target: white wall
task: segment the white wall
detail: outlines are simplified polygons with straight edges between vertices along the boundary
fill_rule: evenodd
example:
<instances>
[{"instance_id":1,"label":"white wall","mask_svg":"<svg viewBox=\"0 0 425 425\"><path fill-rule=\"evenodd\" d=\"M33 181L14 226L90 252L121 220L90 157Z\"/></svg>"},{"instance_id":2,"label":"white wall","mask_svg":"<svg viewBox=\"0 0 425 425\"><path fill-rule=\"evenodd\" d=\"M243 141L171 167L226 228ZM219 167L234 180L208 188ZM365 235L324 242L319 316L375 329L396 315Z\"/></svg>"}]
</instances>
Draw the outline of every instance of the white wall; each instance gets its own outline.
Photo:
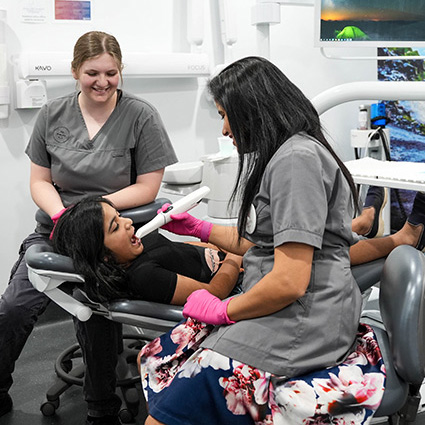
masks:
<instances>
[{"instance_id":1,"label":"white wall","mask_svg":"<svg viewBox=\"0 0 425 425\"><path fill-rule=\"evenodd\" d=\"M61 23L53 21L53 0L0 0L0 8L7 11L6 36L10 83L13 90L11 56L25 50L54 51L71 51L77 38L85 32L94 29L103 30L114 34L120 42L124 54L133 51L191 51L186 39L186 0L93 0L94 13L92 23ZM13 94L9 118L0 120L0 178L2 241L0 248L0 294L6 287L10 270L17 256L18 247L25 236L33 230L35 207L29 194L29 162L24 152L37 112L36 110L14 110L15 99ZM322 91L335 85L347 82L376 79L376 63L335 61L325 59L313 45L314 12L312 7L298 6L281 6L281 24L271 27L271 59L311 98ZM216 139L219 134L221 123L214 107L206 98L201 80L187 78L183 79L126 79L123 88L149 100L159 109L180 160L185 161L197 160L201 155L217 151ZM232 15L238 34L238 41L226 55L235 60L244 56L258 54L256 28L251 25L251 7L256 0L231 0L234 11ZM344 159L352 159L348 141L349 129L356 126L357 114L357 103L351 103L325 113L323 117L324 124L335 143L336 149ZM218 11L217 0L205 0L205 40L202 50L210 55L212 67L223 61L224 52L217 23ZM44 3L49 13L45 23L35 24L23 23L21 19L21 5ZM48 98L74 90L74 81L70 78L66 80L48 82Z\"/></svg>"}]
</instances>

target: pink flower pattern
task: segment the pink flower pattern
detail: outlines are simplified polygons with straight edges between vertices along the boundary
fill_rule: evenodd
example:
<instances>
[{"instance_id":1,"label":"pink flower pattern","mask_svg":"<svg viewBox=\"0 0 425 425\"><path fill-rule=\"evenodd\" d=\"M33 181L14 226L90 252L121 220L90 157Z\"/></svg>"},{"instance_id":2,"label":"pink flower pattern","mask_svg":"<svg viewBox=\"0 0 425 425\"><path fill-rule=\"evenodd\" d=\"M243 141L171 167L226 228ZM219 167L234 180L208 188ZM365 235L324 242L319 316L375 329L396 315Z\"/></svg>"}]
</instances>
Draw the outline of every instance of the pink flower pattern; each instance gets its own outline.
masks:
<instances>
[{"instance_id":1,"label":"pink flower pattern","mask_svg":"<svg viewBox=\"0 0 425 425\"><path fill-rule=\"evenodd\" d=\"M170 337L173 342L179 346L176 350L177 355L182 353L183 348L190 349L194 346L199 344L199 342L205 338L210 332L211 328L202 323L192 319L188 317L187 321L179 325L172 330Z\"/></svg>"},{"instance_id":2,"label":"pink flower pattern","mask_svg":"<svg viewBox=\"0 0 425 425\"><path fill-rule=\"evenodd\" d=\"M200 343L212 330L199 322L190 320L174 329L169 336L177 348L176 352L165 355L162 351L161 340L155 340L142 350L143 362L141 369L145 395L151 392L158 393L172 382L174 378L189 379L209 368L226 371L218 378L218 385L222 388L228 411L235 415L249 415L257 425L322 425L331 423L335 425L365 425L370 423L374 412L378 408L382 398L385 384L385 369L380 351L371 328L365 325L360 325L356 351L341 365L302 376L286 381L281 378L228 358L212 350L200 348Z\"/></svg>"},{"instance_id":3,"label":"pink flower pattern","mask_svg":"<svg viewBox=\"0 0 425 425\"><path fill-rule=\"evenodd\" d=\"M257 369L235 361L233 363L234 368L233 372L233 376L218 379L220 384L224 389L224 394L228 409L237 415L249 413L254 420L258 421L260 418L260 406L267 403L269 387L269 380L270 374L262 372Z\"/></svg>"},{"instance_id":4,"label":"pink flower pattern","mask_svg":"<svg viewBox=\"0 0 425 425\"><path fill-rule=\"evenodd\" d=\"M354 352L346 359L345 363L349 364L352 362L355 364L363 364L365 365L369 363L370 365L375 366L382 358L380 350L371 328L370 327L368 332L362 335L362 337L357 339L357 346Z\"/></svg>"},{"instance_id":5,"label":"pink flower pattern","mask_svg":"<svg viewBox=\"0 0 425 425\"><path fill-rule=\"evenodd\" d=\"M328 413L335 417L339 417L342 413L355 412L357 416L364 413L364 408L371 410L377 410L382 399L384 388L384 378L383 374L377 373L368 373L364 374L358 366L350 365L339 367L340 372L337 376L329 373L330 379L319 379L313 380L313 386L318 396L317 405L318 403L320 413ZM362 422L352 422L356 424Z\"/></svg>"}]
</instances>

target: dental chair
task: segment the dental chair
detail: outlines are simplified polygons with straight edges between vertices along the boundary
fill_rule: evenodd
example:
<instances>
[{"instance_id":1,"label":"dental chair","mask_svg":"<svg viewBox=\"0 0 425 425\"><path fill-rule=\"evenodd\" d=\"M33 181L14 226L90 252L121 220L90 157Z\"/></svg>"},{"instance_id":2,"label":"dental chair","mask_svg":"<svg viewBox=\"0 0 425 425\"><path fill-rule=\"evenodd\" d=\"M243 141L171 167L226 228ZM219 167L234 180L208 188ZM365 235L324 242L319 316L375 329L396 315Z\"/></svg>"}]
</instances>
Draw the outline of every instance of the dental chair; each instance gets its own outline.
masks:
<instances>
[{"instance_id":1,"label":"dental chair","mask_svg":"<svg viewBox=\"0 0 425 425\"><path fill-rule=\"evenodd\" d=\"M41 244L30 247L26 255L29 277L34 286L66 311L81 321L86 321L94 314L103 316L110 320L124 324L129 331L123 334L123 342L119 350L118 363L116 371L118 392L123 401L123 407L118 415L123 423L133 422L138 413L140 398L140 390L135 387L141 382L135 367L137 355L143 345L158 335L168 330L183 318L181 314L182 308L140 301L115 300L109 303L102 304L91 301L87 296L77 285L85 281L76 273L70 258L58 255L53 252L51 246ZM46 399L41 405L40 409L44 416L52 416L60 405L60 396L73 385L82 386L85 366L82 361L82 354L78 344L74 344L63 351L55 361L56 380L46 393ZM154 218L159 208L170 200L164 198L159 198L149 204L120 212L123 217L131 218L137 228ZM51 218L40 209L36 213L36 221L51 225ZM132 318L136 315L136 309L138 313L137 320ZM140 311L144 311L144 315L139 315Z\"/></svg>"},{"instance_id":2,"label":"dental chair","mask_svg":"<svg viewBox=\"0 0 425 425\"><path fill-rule=\"evenodd\" d=\"M363 293L375 285L379 285L379 309L367 309L363 311L361 321L370 325L375 331L384 360L387 373L385 390L382 402L374 417L379 418L387 417L390 424L395 425L411 423L415 420L420 402L420 388L425 376L425 257L420 251L408 246L399 246L387 258L353 267L353 274ZM144 331L166 332L182 319L182 308L149 302L128 300L118 300L105 304L92 303L89 299L78 301L73 296L65 294L62 288L64 282L82 283L82 277L75 274L70 259L53 253L49 247L37 245L29 248L26 255L31 281L36 288L43 292L69 312L83 320L87 320L91 314L101 314L111 320L135 326ZM127 417L123 417L122 422L130 422Z\"/></svg>"},{"instance_id":3,"label":"dental chair","mask_svg":"<svg viewBox=\"0 0 425 425\"><path fill-rule=\"evenodd\" d=\"M100 315L112 321L121 323L131 330L123 333L123 342L119 353L116 371L118 393L123 401L123 405L119 413L120 420L124 423L133 423L139 412L140 399L142 395L139 387L140 379L136 366L137 355L144 344L170 329L183 319L181 307L137 300L120 299L105 303L93 302L78 285L84 281L82 277L75 273L71 259L53 252L51 246L45 245L32 245L26 252L26 259L30 280L36 289L44 293L52 300L69 313L82 321L86 321L93 315ZM83 386L84 365L81 359L82 355L79 345L75 344L62 351L57 358L54 366L57 379L46 393L46 398L39 407L44 416L53 416L60 405L60 396L73 385Z\"/></svg>"}]
</instances>

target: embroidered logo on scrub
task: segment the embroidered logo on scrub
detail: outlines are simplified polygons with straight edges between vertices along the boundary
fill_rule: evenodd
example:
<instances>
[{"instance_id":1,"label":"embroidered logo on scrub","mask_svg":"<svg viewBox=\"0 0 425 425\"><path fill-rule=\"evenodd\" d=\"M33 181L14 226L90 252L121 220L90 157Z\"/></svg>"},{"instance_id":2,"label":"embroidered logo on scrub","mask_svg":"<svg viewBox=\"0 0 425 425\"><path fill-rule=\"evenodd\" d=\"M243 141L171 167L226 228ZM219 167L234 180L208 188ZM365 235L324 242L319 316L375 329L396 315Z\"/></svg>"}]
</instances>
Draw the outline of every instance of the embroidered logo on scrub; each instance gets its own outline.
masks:
<instances>
[{"instance_id":1,"label":"embroidered logo on scrub","mask_svg":"<svg viewBox=\"0 0 425 425\"><path fill-rule=\"evenodd\" d=\"M70 135L70 131L65 127L59 127L55 129L53 133L53 136L56 142L62 143L67 141L69 139Z\"/></svg>"}]
</instances>

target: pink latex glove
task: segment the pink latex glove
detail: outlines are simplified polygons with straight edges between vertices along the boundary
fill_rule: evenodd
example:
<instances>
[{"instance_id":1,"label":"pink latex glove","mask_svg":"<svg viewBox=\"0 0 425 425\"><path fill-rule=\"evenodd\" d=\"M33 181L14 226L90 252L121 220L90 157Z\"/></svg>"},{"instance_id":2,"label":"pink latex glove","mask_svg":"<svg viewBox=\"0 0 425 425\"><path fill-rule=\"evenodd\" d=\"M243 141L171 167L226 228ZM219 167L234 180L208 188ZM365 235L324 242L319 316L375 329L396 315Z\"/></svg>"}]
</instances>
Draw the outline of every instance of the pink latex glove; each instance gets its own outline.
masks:
<instances>
[{"instance_id":1,"label":"pink latex glove","mask_svg":"<svg viewBox=\"0 0 425 425\"><path fill-rule=\"evenodd\" d=\"M56 225L59 219L67 209L68 208L63 208L63 209L58 212L59 213L54 214L51 218L53 222L54 226L50 234L49 239L51 240L53 237L54 231L56 227Z\"/></svg>"},{"instance_id":2,"label":"pink latex glove","mask_svg":"<svg viewBox=\"0 0 425 425\"><path fill-rule=\"evenodd\" d=\"M230 320L227 314L227 308L228 304L232 298L227 299L223 301L210 293L205 289L201 289L195 291L188 297L183 309L183 315L186 319L189 317L208 324L216 325L231 324L235 323L234 321Z\"/></svg>"},{"instance_id":3,"label":"pink latex glove","mask_svg":"<svg viewBox=\"0 0 425 425\"><path fill-rule=\"evenodd\" d=\"M51 218L54 224L56 224L57 223L59 219L67 209L68 208L63 208L63 209L58 212L59 213L54 214Z\"/></svg>"},{"instance_id":4,"label":"pink latex glove","mask_svg":"<svg viewBox=\"0 0 425 425\"><path fill-rule=\"evenodd\" d=\"M162 226L161 228L176 234L181 235L193 236L199 238L203 242L208 242L211 231L213 224L209 222L195 218L188 213L184 212L179 214L171 214L172 221ZM169 203L165 203L158 212L158 213L166 210L170 205Z\"/></svg>"}]
</instances>

